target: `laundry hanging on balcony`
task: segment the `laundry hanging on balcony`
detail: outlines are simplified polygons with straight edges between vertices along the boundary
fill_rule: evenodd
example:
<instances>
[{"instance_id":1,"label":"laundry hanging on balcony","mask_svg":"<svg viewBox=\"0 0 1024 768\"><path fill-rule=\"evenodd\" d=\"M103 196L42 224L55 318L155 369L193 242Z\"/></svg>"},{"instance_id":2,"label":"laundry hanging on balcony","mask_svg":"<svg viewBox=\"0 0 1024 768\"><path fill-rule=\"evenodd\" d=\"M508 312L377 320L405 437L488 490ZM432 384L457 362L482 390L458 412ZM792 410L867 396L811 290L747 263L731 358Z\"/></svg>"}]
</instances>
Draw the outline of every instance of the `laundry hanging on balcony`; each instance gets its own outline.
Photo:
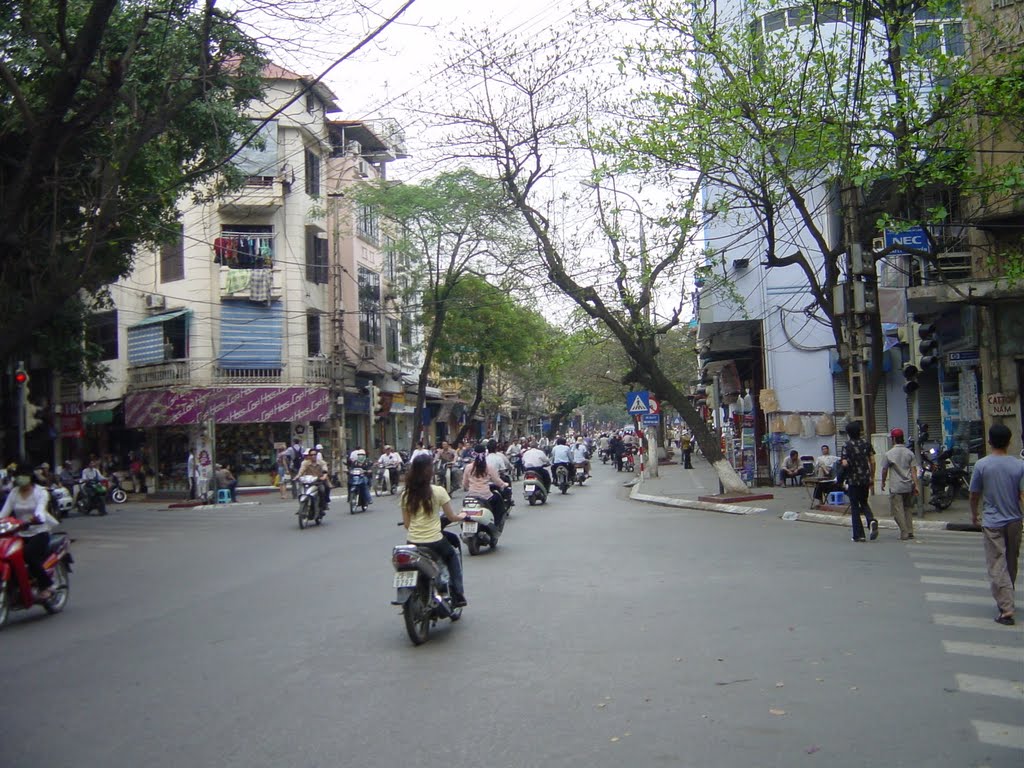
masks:
<instances>
[{"instance_id":1,"label":"laundry hanging on balcony","mask_svg":"<svg viewBox=\"0 0 1024 768\"><path fill-rule=\"evenodd\" d=\"M272 271L269 269L255 269L250 271L250 280L249 285L250 297L250 301L256 303L269 304L271 299L272 279Z\"/></svg>"}]
</instances>

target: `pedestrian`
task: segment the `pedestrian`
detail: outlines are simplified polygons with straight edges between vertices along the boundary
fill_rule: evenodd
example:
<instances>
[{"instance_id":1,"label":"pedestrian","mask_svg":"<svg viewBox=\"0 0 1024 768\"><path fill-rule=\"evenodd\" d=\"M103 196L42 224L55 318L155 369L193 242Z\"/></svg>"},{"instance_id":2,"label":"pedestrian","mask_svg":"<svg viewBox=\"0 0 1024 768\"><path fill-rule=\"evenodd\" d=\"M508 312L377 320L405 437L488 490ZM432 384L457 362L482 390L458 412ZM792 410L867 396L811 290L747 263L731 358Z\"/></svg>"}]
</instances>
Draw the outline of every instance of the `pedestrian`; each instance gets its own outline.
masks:
<instances>
[{"instance_id":1,"label":"pedestrian","mask_svg":"<svg viewBox=\"0 0 1024 768\"><path fill-rule=\"evenodd\" d=\"M230 494L230 502L237 502L237 489L238 481L229 468L217 463L216 467L215 476L218 489L228 489Z\"/></svg>"},{"instance_id":2,"label":"pedestrian","mask_svg":"<svg viewBox=\"0 0 1024 768\"><path fill-rule=\"evenodd\" d=\"M995 622L1013 626L1015 609L1014 592L1022 535L1022 510L1024 506L1024 461L1009 455L1007 450L1011 437L1009 428L999 423L989 428L990 453L975 464L970 483L970 505L973 524L979 525L979 504L984 508L980 522L983 532L986 561L992 594L996 602L998 611Z\"/></svg>"},{"instance_id":3,"label":"pedestrian","mask_svg":"<svg viewBox=\"0 0 1024 768\"><path fill-rule=\"evenodd\" d=\"M920 492L918 482L919 463L915 453L905 446L903 429L895 428L889 433L895 445L882 457L881 482L881 490L885 492L887 480L889 482L890 510L900 532L900 541L914 539L913 520L913 507Z\"/></svg>"},{"instance_id":4,"label":"pedestrian","mask_svg":"<svg viewBox=\"0 0 1024 768\"><path fill-rule=\"evenodd\" d=\"M852 542L865 542L865 523L868 528L871 541L878 538L878 524L868 504L869 494L873 494L873 482L875 471L874 449L862 437L863 428L860 421L852 421L847 425L846 430L849 440L843 448L841 461L849 498L852 523Z\"/></svg>"},{"instance_id":5,"label":"pedestrian","mask_svg":"<svg viewBox=\"0 0 1024 768\"><path fill-rule=\"evenodd\" d=\"M682 456L684 469L693 469L692 462L692 438L688 429L682 433L680 440L680 449Z\"/></svg>"},{"instance_id":6,"label":"pedestrian","mask_svg":"<svg viewBox=\"0 0 1024 768\"><path fill-rule=\"evenodd\" d=\"M190 448L188 452L186 467L186 471L188 487L188 499L191 500L196 497L196 466L194 450Z\"/></svg>"}]
</instances>

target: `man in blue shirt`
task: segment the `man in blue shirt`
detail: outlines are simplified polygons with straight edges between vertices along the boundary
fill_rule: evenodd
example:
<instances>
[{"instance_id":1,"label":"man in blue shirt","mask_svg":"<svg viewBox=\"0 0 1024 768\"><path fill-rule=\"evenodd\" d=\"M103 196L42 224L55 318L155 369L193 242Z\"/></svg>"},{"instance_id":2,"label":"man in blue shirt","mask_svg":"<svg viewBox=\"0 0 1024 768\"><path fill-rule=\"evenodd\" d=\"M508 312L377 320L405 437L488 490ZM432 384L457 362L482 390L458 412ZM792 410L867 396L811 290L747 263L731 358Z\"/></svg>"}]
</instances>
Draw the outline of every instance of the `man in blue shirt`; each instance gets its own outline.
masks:
<instances>
[{"instance_id":1,"label":"man in blue shirt","mask_svg":"<svg viewBox=\"0 0 1024 768\"><path fill-rule=\"evenodd\" d=\"M1006 625L1014 625L1014 591L1022 534L1022 506L1024 502L1024 461L1006 454L1011 436L1009 428L997 423L989 429L989 442L991 452L975 464L970 485L970 505L973 524L979 525L979 505L983 506L981 525L983 530L986 560L992 593L999 611L994 621Z\"/></svg>"}]
</instances>

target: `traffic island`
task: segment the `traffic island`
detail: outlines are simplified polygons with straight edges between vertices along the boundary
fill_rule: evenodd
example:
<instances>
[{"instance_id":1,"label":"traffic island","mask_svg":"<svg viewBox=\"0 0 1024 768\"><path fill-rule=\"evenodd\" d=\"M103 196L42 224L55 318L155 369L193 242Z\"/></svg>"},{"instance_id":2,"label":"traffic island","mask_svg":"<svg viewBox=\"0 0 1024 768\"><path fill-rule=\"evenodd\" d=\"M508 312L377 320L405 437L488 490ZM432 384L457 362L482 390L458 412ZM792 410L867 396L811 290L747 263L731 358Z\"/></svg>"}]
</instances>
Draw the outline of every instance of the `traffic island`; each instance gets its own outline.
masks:
<instances>
[{"instance_id":1,"label":"traffic island","mask_svg":"<svg viewBox=\"0 0 1024 768\"><path fill-rule=\"evenodd\" d=\"M774 495L770 493L755 493L743 495L739 494L724 494L704 495L698 497L698 501L713 503L732 504L755 501L768 500L774 499Z\"/></svg>"}]
</instances>

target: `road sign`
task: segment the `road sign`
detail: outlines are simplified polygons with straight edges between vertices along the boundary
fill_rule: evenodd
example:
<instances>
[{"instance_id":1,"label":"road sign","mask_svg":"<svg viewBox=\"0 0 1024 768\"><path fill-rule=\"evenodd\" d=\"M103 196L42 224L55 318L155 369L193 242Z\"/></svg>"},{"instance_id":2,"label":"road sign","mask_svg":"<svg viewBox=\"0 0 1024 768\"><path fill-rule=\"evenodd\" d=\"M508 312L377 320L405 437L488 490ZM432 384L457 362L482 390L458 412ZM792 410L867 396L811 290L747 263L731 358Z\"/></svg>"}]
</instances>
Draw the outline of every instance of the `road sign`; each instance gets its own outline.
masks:
<instances>
[{"instance_id":1,"label":"road sign","mask_svg":"<svg viewBox=\"0 0 1024 768\"><path fill-rule=\"evenodd\" d=\"M660 416L656 413L648 413L643 415L643 423L646 425L651 425L656 426L659 424Z\"/></svg>"},{"instance_id":2,"label":"road sign","mask_svg":"<svg viewBox=\"0 0 1024 768\"><path fill-rule=\"evenodd\" d=\"M649 412L649 405L648 401L649 395L648 391L632 391L627 394L626 398L627 410L630 415L641 415Z\"/></svg>"},{"instance_id":3,"label":"road sign","mask_svg":"<svg viewBox=\"0 0 1024 768\"><path fill-rule=\"evenodd\" d=\"M648 396L648 414L658 414L660 410L660 405L658 401L653 397Z\"/></svg>"},{"instance_id":4,"label":"road sign","mask_svg":"<svg viewBox=\"0 0 1024 768\"><path fill-rule=\"evenodd\" d=\"M946 367L974 367L980 365L980 351L976 349L972 350L968 350L952 351L947 354L945 363Z\"/></svg>"}]
</instances>

